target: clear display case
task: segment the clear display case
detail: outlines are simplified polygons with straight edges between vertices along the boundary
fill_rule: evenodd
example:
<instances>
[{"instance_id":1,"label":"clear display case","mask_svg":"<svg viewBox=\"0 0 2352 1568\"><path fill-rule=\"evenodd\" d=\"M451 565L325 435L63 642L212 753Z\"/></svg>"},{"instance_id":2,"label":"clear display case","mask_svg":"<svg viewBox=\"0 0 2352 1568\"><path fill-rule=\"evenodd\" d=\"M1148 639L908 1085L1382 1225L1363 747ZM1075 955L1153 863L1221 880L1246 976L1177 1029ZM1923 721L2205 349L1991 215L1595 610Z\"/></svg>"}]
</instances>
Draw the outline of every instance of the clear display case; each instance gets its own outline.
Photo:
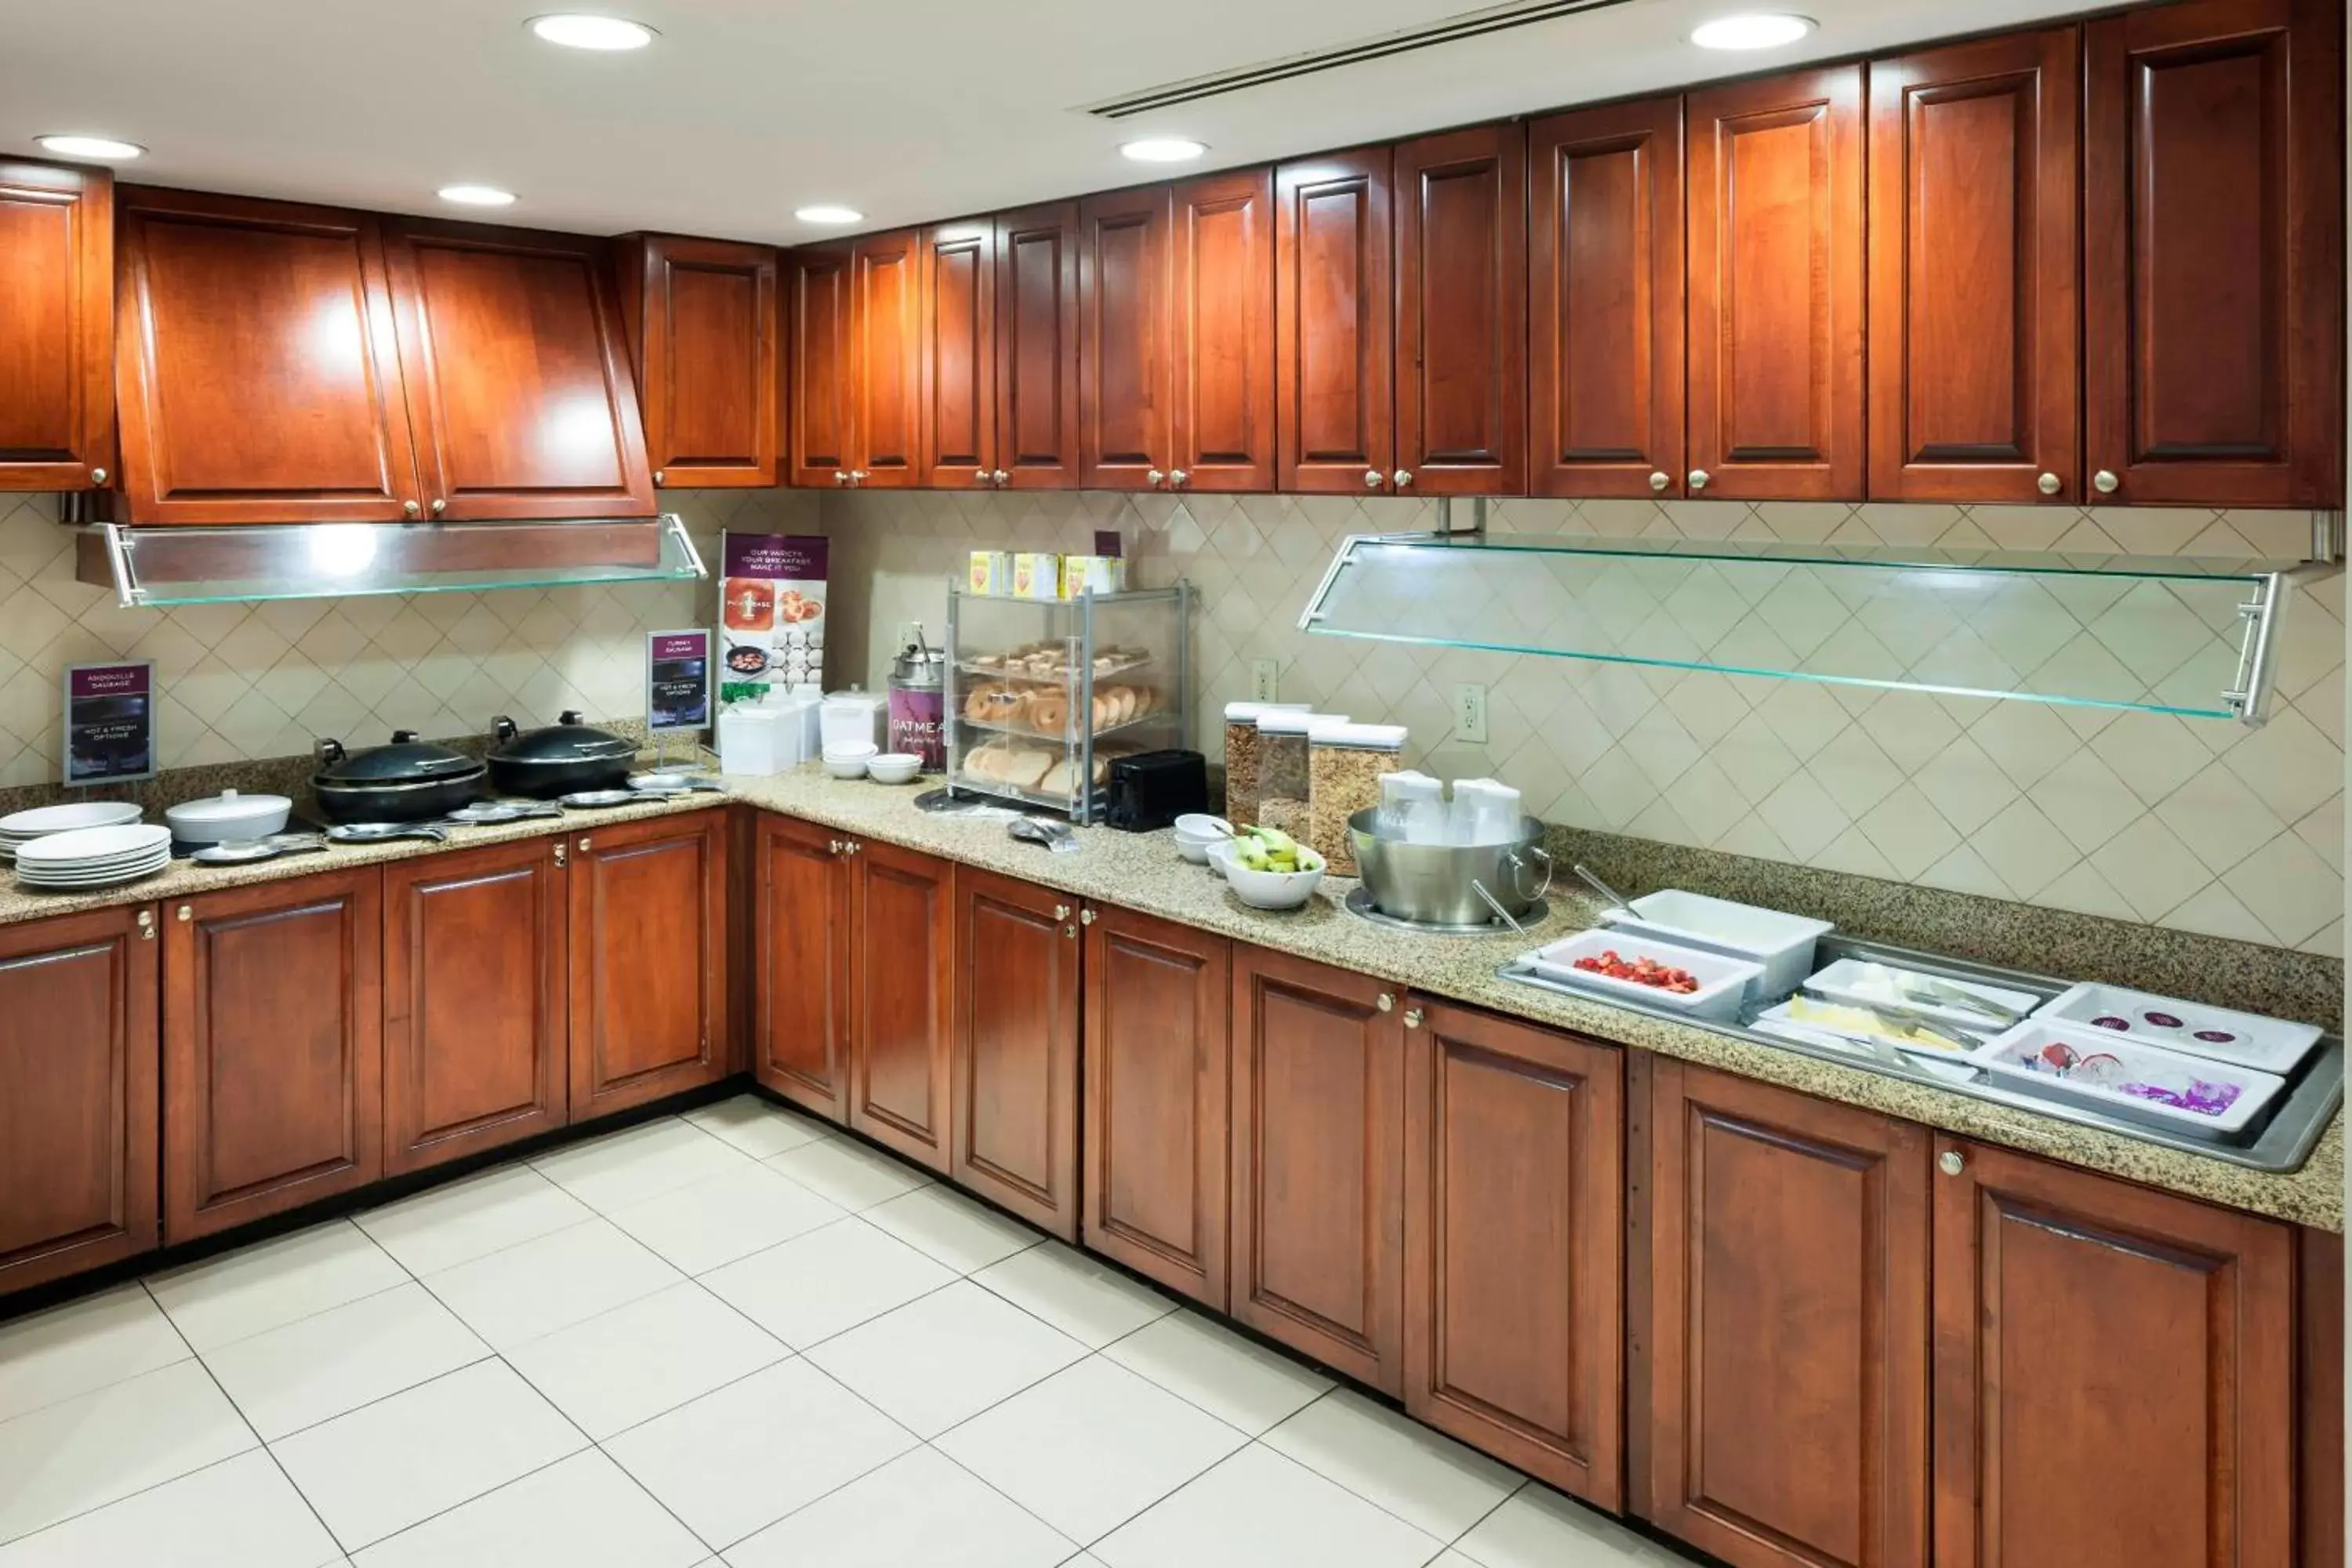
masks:
<instances>
[{"instance_id":1,"label":"clear display case","mask_svg":"<svg viewBox=\"0 0 2352 1568\"><path fill-rule=\"evenodd\" d=\"M1117 756L1192 744L1192 698L1189 662L1189 584L1050 601L973 593L961 584L950 584L946 684L949 789L957 795L986 795L1058 811L1083 824L1099 816L1110 762Z\"/></svg>"}]
</instances>

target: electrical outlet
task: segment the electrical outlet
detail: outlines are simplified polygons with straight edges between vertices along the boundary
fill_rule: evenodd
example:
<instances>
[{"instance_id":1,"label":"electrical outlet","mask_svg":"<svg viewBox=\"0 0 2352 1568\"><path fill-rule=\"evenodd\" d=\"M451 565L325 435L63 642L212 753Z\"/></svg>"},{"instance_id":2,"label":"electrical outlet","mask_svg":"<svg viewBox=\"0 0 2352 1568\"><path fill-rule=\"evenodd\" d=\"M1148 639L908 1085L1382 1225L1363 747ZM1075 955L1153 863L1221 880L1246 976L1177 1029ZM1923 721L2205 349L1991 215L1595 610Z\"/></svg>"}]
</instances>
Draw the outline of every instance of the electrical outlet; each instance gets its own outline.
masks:
<instances>
[{"instance_id":1,"label":"electrical outlet","mask_svg":"<svg viewBox=\"0 0 2352 1568\"><path fill-rule=\"evenodd\" d=\"M1487 742L1486 688L1481 684L1458 684L1454 690L1454 738L1469 744L1484 744Z\"/></svg>"},{"instance_id":2,"label":"electrical outlet","mask_svg":"<svg viewBox=\"0 0 2352 1568\"><path fill-rule=\"evenodd\" d=\"M1254 700L1269 702L1277 700L1278 675L1278 661L1272 658L1260 658L1252 662L1252 697Z\"/></svg>"}]
</instances>

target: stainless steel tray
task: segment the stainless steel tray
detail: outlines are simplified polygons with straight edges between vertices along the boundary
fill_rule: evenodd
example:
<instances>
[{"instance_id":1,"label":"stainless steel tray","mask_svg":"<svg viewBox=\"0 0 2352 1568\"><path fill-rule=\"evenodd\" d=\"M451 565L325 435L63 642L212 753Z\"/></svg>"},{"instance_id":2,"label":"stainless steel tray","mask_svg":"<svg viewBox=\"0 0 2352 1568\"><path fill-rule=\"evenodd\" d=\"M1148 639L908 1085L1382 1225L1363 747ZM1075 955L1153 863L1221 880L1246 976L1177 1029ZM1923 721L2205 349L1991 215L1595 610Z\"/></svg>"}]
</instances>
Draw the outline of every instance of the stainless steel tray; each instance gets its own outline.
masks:
<instances>
[{"instance_id":1,"label":"stainless steel tray","mask_svg":"<svg viewBox=\"0 0 2352 1568\"><path fill-rule=\"evenodd\" d=\"M1761 1046L1888 1077L2257 1170L2287 1173L2301 1168L2343 1100L2346 1046L2340 1034L2325 1035L2288 1077L2288 1089L2271 1109L2233 1138L2210 1138L2115 1116L2084 1105L1993 1082L1984 1074L1961 1081L1913 1066L1897 1052L1883 1058L1779 1037L1747 1026L1762 1007L1749 1006L1737 1024L1694 1019L1671 1008L1648 1006L1551 981L1535 973L1521 957L1498 969L1499 977L1580 1000L1643 1014ZM2070 987L2070 981L1964 961L1904 947L1832 934L1820 942L1815 970L1843 956L1886 963L1955 980L1978 980L2032 994L2045 1002Z\"/></svg>"}]
</instances>

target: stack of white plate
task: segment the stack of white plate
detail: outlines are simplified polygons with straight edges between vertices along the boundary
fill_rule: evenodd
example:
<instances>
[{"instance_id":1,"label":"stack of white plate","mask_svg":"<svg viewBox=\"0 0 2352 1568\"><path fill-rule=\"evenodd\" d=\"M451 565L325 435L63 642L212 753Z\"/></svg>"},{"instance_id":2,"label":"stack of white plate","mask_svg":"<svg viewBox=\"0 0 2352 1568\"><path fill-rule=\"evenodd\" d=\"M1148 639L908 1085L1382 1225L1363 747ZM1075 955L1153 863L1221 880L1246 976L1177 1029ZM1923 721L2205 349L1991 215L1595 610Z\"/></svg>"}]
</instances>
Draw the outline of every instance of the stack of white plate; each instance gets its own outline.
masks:
<instances>
[{"instance_id":1,"label":"stack of white plate","mask_svg":"<svg viewBox=\"0 0 2352 1568\"><path fill-rule=\"evenodd\" d=\"M132 823L76 829L47 836L25 844L16 854L16 873L19 883L31 888L61 890L89 890L135 880L166 869L170 862L171 831L166 826Z\"/></svg>"},{"instance_id":2,"label":"stack of white plate","mask_svg":"<svg viewBox=\"0 0 2352 1568\"><path fill-rule=\"evenodd\" d=\"M137 804L119 802L81 802L28 809L0 817L0 859L13 860L23 845L39 838L70 831L137 823L142 817L142 809Z\"/></svg>"}]
</instances>

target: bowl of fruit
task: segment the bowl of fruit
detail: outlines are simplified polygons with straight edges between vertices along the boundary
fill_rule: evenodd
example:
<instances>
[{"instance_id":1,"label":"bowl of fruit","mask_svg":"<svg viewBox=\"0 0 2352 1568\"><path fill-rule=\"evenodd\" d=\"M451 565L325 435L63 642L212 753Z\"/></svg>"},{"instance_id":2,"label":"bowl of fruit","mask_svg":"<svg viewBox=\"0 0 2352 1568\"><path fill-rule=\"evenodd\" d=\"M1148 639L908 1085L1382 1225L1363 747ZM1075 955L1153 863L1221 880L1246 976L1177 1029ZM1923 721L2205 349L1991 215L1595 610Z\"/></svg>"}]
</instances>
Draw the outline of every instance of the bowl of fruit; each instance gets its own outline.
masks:
<instances>
[{"instance_id":1,"label":"bowl of fruit","mask_svg":"<svg viewBox=\"0 0 2352 1568\"><path fill-rule=\"evenodd\" d=\"M1320 855L1279 830L1260 826L1244 826L1235 837L1211 846L1210 861L1222 870L1236 896L1252 908L1271 910L1293 910L1307 904L1325 873L1325 861Z\"/></svg>"}]
</instances>

